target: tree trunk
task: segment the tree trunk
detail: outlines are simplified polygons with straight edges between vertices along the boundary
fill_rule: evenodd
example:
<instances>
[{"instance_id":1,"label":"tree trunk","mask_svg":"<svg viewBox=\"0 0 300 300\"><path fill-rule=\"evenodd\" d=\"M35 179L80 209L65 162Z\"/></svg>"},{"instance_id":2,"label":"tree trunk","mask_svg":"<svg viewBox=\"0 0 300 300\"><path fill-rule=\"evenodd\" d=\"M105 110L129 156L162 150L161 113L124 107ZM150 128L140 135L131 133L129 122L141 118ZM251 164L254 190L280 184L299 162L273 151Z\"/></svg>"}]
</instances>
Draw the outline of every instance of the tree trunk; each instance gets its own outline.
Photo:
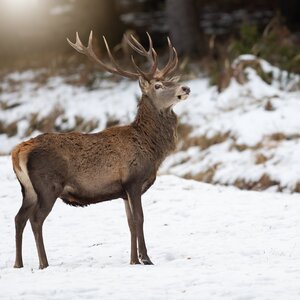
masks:
<instances>
[{"instance_id":1,"label":"tree trunk","mask_svg":"<svg viewBox=\"0 0 300 300\"><path fill-rule=\"evenodd\" d=\"M290 29L293 30L299 30L300 26L300 4L299 0L291 0L287 1L281 0L279 1L279 5L281 12L286 19L286 22Z\"/></svg>"},{"instance_id":2,"label":"tree trunk","mask_svg":"<svg viewBox=\"0 0 300 300\"><path fill-rule=\"evenodd\" d=\"M173 43L179 55L187 55L191 56L196 55L201 56L205 54L204 36L200 29L199 22L199 14L197 9L196 0L166 0L166 9L167 21L169 29L169 33Z\"/></svg>"}]
</instances>

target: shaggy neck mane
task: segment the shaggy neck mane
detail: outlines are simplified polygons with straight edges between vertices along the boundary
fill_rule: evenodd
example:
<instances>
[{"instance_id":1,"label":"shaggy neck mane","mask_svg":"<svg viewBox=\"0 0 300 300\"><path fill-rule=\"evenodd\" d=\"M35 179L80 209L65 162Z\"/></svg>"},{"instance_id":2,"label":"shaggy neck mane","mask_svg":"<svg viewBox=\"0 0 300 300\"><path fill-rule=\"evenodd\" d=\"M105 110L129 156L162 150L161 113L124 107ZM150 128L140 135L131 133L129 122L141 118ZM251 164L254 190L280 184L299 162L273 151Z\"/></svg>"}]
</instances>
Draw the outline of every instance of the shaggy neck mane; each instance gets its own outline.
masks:
<instances>
[{"instance_id":1,"label":"shaggy neck mane","mask_svg":"<svg viewBox=\"0 0 300 300\"><path fill-rule=\"evenodd\" d=\"M135 119L131 126L137 129L139 133L143 135L143 140L148 144L148 148L152 155L159 160L159 163L172 151L175 149L176 143L177 115L170 109L163 111L158 111L152 102L147 96L143 95L138 107L138 111Z\"/></svg>"}]
</instances>

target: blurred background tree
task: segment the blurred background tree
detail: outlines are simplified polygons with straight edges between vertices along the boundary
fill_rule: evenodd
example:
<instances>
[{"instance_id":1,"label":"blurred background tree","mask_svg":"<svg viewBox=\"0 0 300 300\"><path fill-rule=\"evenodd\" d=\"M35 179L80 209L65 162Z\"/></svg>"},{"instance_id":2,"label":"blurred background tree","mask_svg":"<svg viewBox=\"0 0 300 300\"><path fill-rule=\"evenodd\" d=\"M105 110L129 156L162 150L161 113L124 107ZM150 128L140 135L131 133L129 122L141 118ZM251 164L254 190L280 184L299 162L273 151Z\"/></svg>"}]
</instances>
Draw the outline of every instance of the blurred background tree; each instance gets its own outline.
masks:
<instances>
[{"instance_id":1,"label":"blurred background tree","mask_svg":"<svg viewBox=\"0 0 300 300\"><path fill-rule=\"evenodd\" d=\"M236 54L250 49L249 43L256 43L266 27L276 15L281 15L281 35L285 29L284 41L290 45L299 46L300 1L294 0L255 0L248 2L237 0L130 0L30 0L1 0L0 5L0 68L15 66L21 68L46 66L50 64L63 65L73 60L74 52L66 42L66 37L74 37L77 30L85 40L92 28L98 37L103 34L107 36L111 45L116 45L121 42L122 34L127 30L133 30L143 42L145 38L145 31L149 31L153 37L155 46L159 48L165 46L165 37L168 33L180 55L198 59L205 58L216 60L227 55L233 40L247 39L242 47L233 46ZM254 40L252 34L255 30L257 36ZM245 30L249 32L249 37L245 37ZM251 31L249 26L253 27Z\"/></svg>"},{"instance_id":2,"label":"blurred background tree","mask_svg":"<svg viewBox=\"0 0 300 300\"><path fill-rule=\"evenodd\" d=\"M170 36L179 55L199 55L204 56L206 52L206 47L204 40L204 36L201 26L200 28L198 8L196 0L166 0L166 21L168 29Z\"/></svg>"}]
</instances>

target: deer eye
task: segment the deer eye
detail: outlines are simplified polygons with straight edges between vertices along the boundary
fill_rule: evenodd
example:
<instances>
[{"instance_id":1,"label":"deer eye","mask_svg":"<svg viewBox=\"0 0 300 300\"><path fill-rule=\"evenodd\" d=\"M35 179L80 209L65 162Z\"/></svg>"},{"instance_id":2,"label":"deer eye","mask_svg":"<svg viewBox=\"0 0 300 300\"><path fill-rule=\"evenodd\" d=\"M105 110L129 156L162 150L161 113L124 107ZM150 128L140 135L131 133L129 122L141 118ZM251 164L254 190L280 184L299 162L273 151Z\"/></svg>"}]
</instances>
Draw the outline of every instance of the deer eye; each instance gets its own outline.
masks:
<instances>
[{"instance_id":1,"label":"deer eye","mask_svg":"<svg viewBox=\"0 0 300 300\"><path fill-rule=\"evenodd\" d=\"M163 86L162 85L157 83L157 85L156 83L154 87L156 88L154 89L159 89Z\"/></svg>"}]
</instances>

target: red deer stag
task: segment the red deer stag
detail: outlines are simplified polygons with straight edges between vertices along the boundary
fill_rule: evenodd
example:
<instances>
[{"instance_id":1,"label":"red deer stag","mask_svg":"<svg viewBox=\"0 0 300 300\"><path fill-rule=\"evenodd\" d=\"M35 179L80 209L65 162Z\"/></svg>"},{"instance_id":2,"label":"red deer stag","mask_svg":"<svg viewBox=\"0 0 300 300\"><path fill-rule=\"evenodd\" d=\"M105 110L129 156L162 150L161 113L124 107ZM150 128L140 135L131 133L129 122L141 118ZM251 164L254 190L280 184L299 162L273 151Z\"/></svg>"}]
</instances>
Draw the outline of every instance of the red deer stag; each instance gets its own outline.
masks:
<instances>
[{"instance_id":1,"label":"red deer stag","mask_svg":"<svg viewBox=\"0 0 300 300\"><path fill-rule=\"evenodd\" d=\"M85 206L91 204L119 198L124 199L126 211L131 237L131 264L152 264L147 253L143 230L143 212L141 200L141 196L155 181L158 168L164 159L175 148L177 118L172 108L176 103L187 98L190 92L189 88L178 83L176 79L169 76L176 70L178 62L176 51L168 38L169 56L168 62L162 69L158 69L157 55L154 49L150 35L148 33L149 45L148 51L132 36L127 39L128 44L134 51L148 59L151 65L149 70L145 72L138 67L133 57L130 57L135 71L126 71L117 64L104 37L104 42L112 65L104 64L95 54L92 47L92 31L86 48L76 33L76 44L68 40L71 46L79 52L86 55L108 72L120 75L132 79L138 79L142 94L135 119L130 125L112 127L98 133L91 134L75 133L46 133L19 144L12 152L13 169L20 183L23 197L22 205L15 218L16 238L16 258L14 267L18 268L23 267L22 252L22 237L24 228L29 218L37 247L40 269L46 268L48 263L43 241L42 227L57 198L61 198L65 203L75 206Z\"/></svg>"}]
</instances>

